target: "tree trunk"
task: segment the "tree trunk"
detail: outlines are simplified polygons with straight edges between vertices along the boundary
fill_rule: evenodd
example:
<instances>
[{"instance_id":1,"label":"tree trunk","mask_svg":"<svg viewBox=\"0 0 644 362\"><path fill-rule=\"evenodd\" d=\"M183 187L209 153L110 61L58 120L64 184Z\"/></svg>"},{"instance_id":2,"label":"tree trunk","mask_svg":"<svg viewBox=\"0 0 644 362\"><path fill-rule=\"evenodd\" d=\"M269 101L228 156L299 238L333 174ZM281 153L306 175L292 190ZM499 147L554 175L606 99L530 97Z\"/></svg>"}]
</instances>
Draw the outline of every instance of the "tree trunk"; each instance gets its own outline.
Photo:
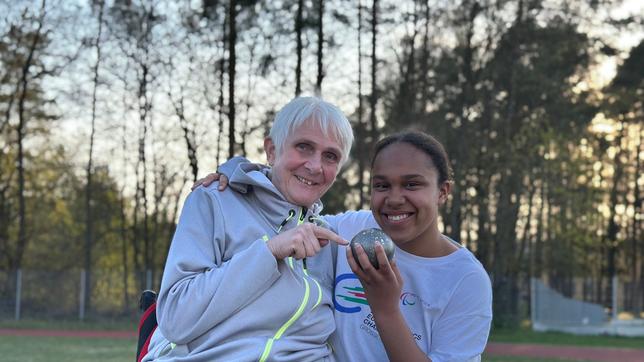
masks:
<instances>
[{"instance_id":1,"label":"tree trunk","mask_svg":"<svg viewBox=\"0 0 644 362\"><path fill-rule=\"evenodd\" d=\"M371 85L370 108L370 149L373 149L377 140L377 122L376 111L378 99L378 95L377 80L376 76L377 72L377 64L378 62L376 53L378 16L378 0L373 0L371 12L371 36L372 34L371 43Z\"/></svg>"},{"instance_id":2,"label":"tree trunk","mask_svg":"<svg viewBox=\"0 0 644 362\"><path fill-rule=\"evenodd\" d=\"M470 105L474 102L474 87L476 83L473 61L473 56L474 50L472 46L472 41L474 34L474 22L481 9L478 3L475 0L472 4L467 15L467 29L464 42L462 57L462 65L460 70L463 80L460 85L461 90L459 98L460 108L460 131L449 133L454 135L447 139L456 145L453 149L452 159L455 165L454 171L455 187L462 180L465 173L461 168L465 165L464 161L466 157L467 151L463 149L466 146L456 140L463 137L463 133L467 134L470 127L468 122ZM450 233L453 238L460 239L462 224L462 206L463 198L457 187L456 192L453 192L453 197L450 215L449 224ZM461 165L456 163L461 161Z\"/></svg>"},{"instance_id":3,"label":"tree trunk","mask_svg":"<svg viewBox=\"0 0 644 362\"><path fill-rule=\"evenodd\" d=\"M172 103L175 110L175 113L179 119L179 123L186 144L188 161L192 172L193 182L196 182L198 175L198 163L197 154L196 135L194 129L190 129L188 122L185 116L184 105L184 98L182 93L178 101L174 101L172 98L171 92L168 92L168 96Z\"/></svg>"},{"instance_id":4,"label":"tree trunk","mask_svg":"<svg viewBox=\"0 0 644 362\"><path fill-rule=\"evenodd\" d=\"M20 80L21 88L18 103L18 117L17 136L18 150L17 159L18 177L19 217L18 240L13 269L20 269L22 261L28 242L27 238L26 221L25 179L24 156L24 143L27 121L25 111L25 105L28 93L29 74L33 61L36 50L41 38L41 32L43 25L45 14L45 9L46 1L41 1L41 12L33 38L28 50L27 56L25 62L22 67Z\"/></svg>"},{"instance_id":5,"label":"tree trunk","mask_svg":"<svg viewBox=\"0 0 644 362\"><path fill-rule=\"evenodd\" d=\"M322 82L324 77L323 62L323 57L324 35L323 31L324 5L324 0L318 0L319 4L318 9L318 29L317 68L317 74L315 92L318 96L322 96Z\"/></svg>"},{"instance_id":6,"label":"tree trunk","mask_svg":"<svg viewBox=\"0 0 644 362\"><path fill-rule=\"evenodd\" d=\"M217 112L218 112L218 125L217 130L216 153L216 163L217 165L221 164L220 154L221 152L221 141L223 133L224 123L224 90L225 88L224 77L226 61L226 44L228 21L228 15L226 15L223 22L222 37L222 57L218 69L219 92Z\"/></svg>"},{"instance_id":7,"label":"tree trunk","mask_svg":"<svg viewBox=\"0 0 644 362\"><path fill-rule=\"evenodd\" d=\"M428 74L429 70L429 63L430 53L429 49L430 19L430 10L429 1L426 1L424 5L425 9L425 27L423 37L423 48L421 53L420 66L420 84L421 104L420 111L422 112L425 108L425 106L429 99L429 78Z\"/></svg>"},{"instance_id":8,"label":"tree trunk","mask_svg":"<svg viewBox=\"0 0 644 362\"><path fill-rule=\"evenodd\" d=\"M540 201L539 210L537 218L536 233L534 244L533 258L532 263L532 273L535 278L541 278L542 274L543 267L542 263L543 247L544 219L546 216L546 199L545 201L546 186L544 182L542 181L539 192L540 192Z\"/></svg>"},{"instance_id":9,"label":"tree trunk","mask_svg":"<svg viewBox=\"0 0 644 362\"><path fill-rule=\"evenodd\" d=\"M128 243L126 210L124 192L124 188L125 187L121 188L119 204L120 204L120 225L121 247L121 256L123 268L123 273L122 277L123 283L123 310L125 313L128 309L129 301L128 292L129 288L128 283L129 278L128 277L129 271L128 264L129 266L127 248Z\"/></svg>"},{"instance_id":10,"label":"tree trunk","mask_svg":"<svg viewBox=\"0 0 644 362\"><path fill-rule=\"evenodd\" d=\"M499 197L496 218L497 231L494 236L495 244L494 250L493 273L494 277L493 290L495 296L494 311L497 316L504 316L498 319L498 325L515 325L518 321L517 294L518 289L517 282L517 264L516 260L517 254L516 222L518 217L519 204L517 200L513 200L513 195L519 195L520 185L517 174L503 175L499 185Z\"/></svg>"},{"instance_id":11,"label":"tree trunk","mask_svg":"<svg viewBox=\"0 0 644 362\"><path fill-rule=\"evenodd\" d=\"M253 103L252 99L253 95L253 72L247 72L246 93L247 96L244 102L244 115L242 129L240 133L240 140L239 142L241 155L246 156L247 154L247 145L248 135L252 133L256 128L254 127L249 127L250 109ZM255 41L249 48L249 58L247 62L249 69L253 69L257 44Z\"/></svg>"},{"instance_id":12,"label":"tree trunk","mask_svg":"<svg viewBox=\"0 0 644 362\"><path fill-rule=\"evenodd\" d=\"M148 112L151 107L148 95L148 76L149 72L147 56L148 49L145 49L145 60L141 62L141 74L138 80L138 87L137 98L139 101L139 126L138 155L136 167L136 191L135 214L138 216L140 212L142 219L142 223L140 233L140 237L143 242L143 269L139 271L141 273L141 289L145 288L144 278L144 274L150 266L148 201L147 188L147 161L146 148L148 129ZM135 223L134 227L137 228L135 235L136 244L138 244L139 236L138 226L135 218Z\"/></svg>"},{"instance_id":13,"label":"tree trunk","mask_svg":"<svg viewBox=\"0 0 644 362\"><path fill-rule=\"evenodd\" d=\"M644 203L641 193L639 184L637 182L638 175L644 174L644 170L642 168L642 164L640 156L643 150L642 143L642 131L640 130L638 137L638 146L636 154L636 160L634 190L633 206L634 212L632 223L632 229L631 234L633 259L632 268L632 275L633 287L637 295L634 299L637 307L636 312L641 312L644 308L644 250L641 219L635 215L642 215L642 207ZM638 279L637 265L640 265L639 280ZM639 284L639 288L634 287Z\"/></svg>"},{"instance_id":14,"label":"tree trunk","mask_svg":"<svg viewBox=\"0 0 644 362\"><path fill-rule=\"evenodd\" d=\"M364 131L366 128L363 122L364 112L363 108L362 85L362 11L362 1L358 0L358 26L357 30L358 54L358 77L357 81L358 91L358 105L357 116L356 139L364 139L365 135ZM362 209L366 202L365 192L364 188L365 184L364 180L365 178L366 165L368 160L363 142L356 142L355 145L357 164L358 162L358 175L357 186L359 193L359 202L358 209Z\"/></svg>"},{"instance_id":15,"label":"tree trunk","mask_svg":"<svg viewBox=\"0 0 644 362\"><path fill-rule=\"evenodd\" d=\"M478 179L475 187L476 191L477 219L478 231L476 255L478 260L487 268L491 268L491 252L492 240L489 229L490 225L489 204L489 199L488 195L489 191L489 178L485 173L484 169L480 167L478 174Z\"/></svg>"},{"instance_id":16,"label":"tree trunk","mask_svg":"<svg viewBox=\"0 0 644 362\"><path fill-rule=\"evenodd\" d=\"M608 257L607 264L607 272L608 282L606 288L606 295L611 295L612 292L613 278L616 274L616 262L618 250L618 243L617 236L619 229L619 225L616 219L618 202L618 196L620 192L619 185L622 180L624 169L621 159L624 152L624 148L621 143L627 128L624 124L621 124L621 129L613 144L620 150L615 155L612 163L614 168L612 185L609 196L609 208L610 212L606 236L606 244Z\"/></svg>"},{"instance_id":17,"label":"tree trunk","mask_svg":"<svg viewBox=\"0 0 644 362\"><path fill-rule=\"evenodd\" d=\"M91 311L92 271L92 251L94 242L93 237L93 228L92 199L93 153L95 134L97 92L99 81L100 62L102 58L101 49L101 40L103 21L103 16L104 2L100 0L98 12L98 29L94 44L97 58L93 68L93 85L91 109L91 125L88 160L86 168L86 180L87 180L85 196L85 259L84 268L86 273L85 286L84 304L87 311Z\"/></svg>"},{"instance_id":18,"label":"tree trunk","mask_svg":"<svg viewBox=\"0 0 644 362\"><path fill-rule=\"evenodd\" d=\"M237 32L236 30L237 2L236 0L231 0L229 6L229 33L228 42L229 58L228 62L229 88L228 117L229 121L228 136L229 140L228 155L229 158L234 157L236 144L235 137L235 82L236 52L235 52Z\"/></svg>"},{"instance_id":19,"label":"tree trunk","mask_svg":"<svg viewBox=\"0 0 644 362\"><path fill-rule=\"evenodd\" d=\"M120 221L121 251L121 255L123 267L123 308L124 312L128 311L129 299L128 295L129 287L128 279L129 274L128 245L128 224L126 212L125 183L123 182L119 193ZM123 172L122 179L125 180L128 173L126 167L128 162L127 141L127 126L124 122L121 144L123 155ZM133 259L135 264L135 271L138 270L137 259L137 255L135 254ZM132 216L136 217L136 213ZM136 245L134 241L132 245ZM127 118L121 117L125 120Z\"/></svg>"},{"instance_id":20,"label":"tree trunk","mask_svg":"<svg viewBox=\"0 0 644 362\"><path fill-rule=\"evenodd\" d=\"M297 59L296 63L295 80L296 81L295 94L296 97L301 94L301 75L302 53L303 47L302 43L303 19L303 14L304 0L298 0L296 14L295 22L296 44L296 55Z\"/></svg>"},{"instance_id":21,"label":"tree trunk","mask_svg":"<svg viewBox=\"0 0 644 362\"><path fill-rule=\"evenodd\" d=\"M528 212L526 216L520 244L519 249L519 253L517 258L519 265L523 266L526 264L523 259L526 252L530 252L529 248L531 237L530 232L531 226L531 222L533 218L532 213L535 191L536 193L536 185L532 182L530 182L527 200L528 202ZM522 272L530 272L529 268L522 270ZM533 180L534 178L530 176L530 180Z\"/></svg>"},{"instance_id":22,"label":"tree trunk","mask_svg":"<svg viewBox=\"0 0 644 362\"><path fill-rule=\"evenodd\" d=\"M10 210L10 206L8 205L10 181L12 177L7 177L7 183L0 188L0 256L3 258L0 261L1 265L8 267L13 264L9 250L9 238ZM0 152L2 152L1 148Z\"/></svg>"}]
</instances>

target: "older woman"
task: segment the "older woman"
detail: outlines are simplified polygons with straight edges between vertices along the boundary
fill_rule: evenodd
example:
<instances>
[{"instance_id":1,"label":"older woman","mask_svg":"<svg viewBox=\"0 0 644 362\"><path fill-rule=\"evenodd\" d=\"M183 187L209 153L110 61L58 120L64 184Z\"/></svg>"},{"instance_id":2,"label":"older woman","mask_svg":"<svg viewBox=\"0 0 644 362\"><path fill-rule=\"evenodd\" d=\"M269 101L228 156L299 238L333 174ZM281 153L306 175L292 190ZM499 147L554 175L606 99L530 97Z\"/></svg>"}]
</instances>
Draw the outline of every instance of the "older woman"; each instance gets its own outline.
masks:
<instances>
[{"instance_id":1,"label":"older woman","mask_svg":"<svg viewBox=\"0 0 644 362\"><path fill-rule=\"evenodd\" d=\"M320 197L329 189L347 158L353 141L353 134L348 120L336 107L318 98L301 97L291 101L277 115L264 147L270 168L258 170L250 165L240 165L231 176L228 190L217 192L217 184L195 190L187 199L169 251L157 304L159 326L152 338L150 351L144 360L201 361L308 361L333 360L326 341L334 329L332 296L307 272L305 258L316 255L330 240L346 244L337 234L311 223L321 210Z\"/></svg>"}]
</instances>

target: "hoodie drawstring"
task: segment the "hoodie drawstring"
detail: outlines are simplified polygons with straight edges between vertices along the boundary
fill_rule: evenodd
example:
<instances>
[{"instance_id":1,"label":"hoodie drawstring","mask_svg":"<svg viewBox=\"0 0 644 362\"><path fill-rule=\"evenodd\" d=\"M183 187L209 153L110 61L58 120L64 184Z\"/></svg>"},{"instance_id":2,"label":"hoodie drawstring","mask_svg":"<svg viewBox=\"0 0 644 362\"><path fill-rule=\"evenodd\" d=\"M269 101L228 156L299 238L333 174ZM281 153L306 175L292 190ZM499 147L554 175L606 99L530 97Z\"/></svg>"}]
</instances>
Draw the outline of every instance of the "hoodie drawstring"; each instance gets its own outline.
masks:
<instances>
[{"instance_id":1,"label":"hoodie drawstring","mask_svg":"<svg viewBox=\"0 0 644 362\"><path fill-rule=\"evenodd\" d=\"M305 287L304 295L299 307L290 319L276 332L274 336L267 341L262 354L259 360L261 362L265 362L268 358L274 342L279 339L296 320L300 318L303 313L305 308L308 303L310 295L310 285L307 278L311 278L317 287L318 293L318 297L311 310L316 308L320 304L322 296L322 290L320 285L316 279L310 276L309 276L306 265L306 259L304 258L302 262L303 264L303 271L305 275L303 279ZM278 234L284 226L295 216L296 212L291 209L285 220L278 226ZM298 217L297 225L301 225L306 220L307 208L300 208L300 214ZM293 258L288 256L288 262L292 270L293 268ZM266 241L268 240L268 236L266 235L262 238Z\"/></svg>"}]
</instances>

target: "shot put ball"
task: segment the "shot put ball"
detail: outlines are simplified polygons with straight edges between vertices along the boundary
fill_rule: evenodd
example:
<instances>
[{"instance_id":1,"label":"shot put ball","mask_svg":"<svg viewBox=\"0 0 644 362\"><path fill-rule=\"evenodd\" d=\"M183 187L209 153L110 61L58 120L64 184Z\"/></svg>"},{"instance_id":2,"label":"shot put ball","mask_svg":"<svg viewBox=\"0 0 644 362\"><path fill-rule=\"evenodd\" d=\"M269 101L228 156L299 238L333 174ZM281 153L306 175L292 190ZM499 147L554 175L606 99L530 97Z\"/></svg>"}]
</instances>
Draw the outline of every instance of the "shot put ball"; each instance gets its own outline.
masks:
<instances>
[{"instance_id":1,"label":"shot put ball","mask_svg":"<svg viewBox=\"0 0 644 362\"><path fill-rule=\"evenodd\" d=\"M355 247L357 244L361 245L368 257L371 264L377 269L380 267L377 259L375 247L377 242L383 246L386 256L390 261L394 255L394 244L390 237L381 230L374 228L369 228L361 231L353 237L350 243L351 249L354 256L359 264Z\"/></svg>"}]
</instances>

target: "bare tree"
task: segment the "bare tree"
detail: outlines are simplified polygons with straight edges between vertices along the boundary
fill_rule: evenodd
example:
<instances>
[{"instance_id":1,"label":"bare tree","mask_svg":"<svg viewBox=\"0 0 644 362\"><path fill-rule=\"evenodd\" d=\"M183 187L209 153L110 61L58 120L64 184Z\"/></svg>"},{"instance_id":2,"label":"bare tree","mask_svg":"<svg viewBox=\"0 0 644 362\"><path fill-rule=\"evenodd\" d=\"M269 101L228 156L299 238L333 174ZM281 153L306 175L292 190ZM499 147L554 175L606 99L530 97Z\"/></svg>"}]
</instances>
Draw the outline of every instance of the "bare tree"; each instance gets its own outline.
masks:
<instances>
[{"instance_id":1,"label":"bare tree","mask_svg":"<svg viewBox=\"0 0 644 362\"><path fill-rule=\"evenodd\" d=\"M188 159L192 173L193 178L193 182L197 180L198 176L198 164L197 153L196 136L194 128L189 126L189 121L186 119L184 102L183 90L182 86L179 91L180 93L178 100L174 100L171 91L167 92L175 111L175 115L179 118L179 124L182 131L183 137L186 144Z\"/></svg>"},{"instance_id":2,"label":"bare tree","mask_svg":"<svg viewBox=\"0 0 644 362\"><path fill-rule=\"evenodd\" d=\"M299 96L301 93L301 84L302 62L302 55L303 47L302 43L303 23L303 14L304 0L298 0L297 5L295 21L294 30L296 34L296 58L295 83L296 81L295 90L295 97Z\"/></svg>"},{"instance_id":3,"label":"bare tree","mask_svg":"<svg viewBox=\"0 0 644 362\"><path fill-rule=\"evenodd\" d=\"M91 104L91 123L88 159L86 167L85 211L85 259L84 268L86 272L85 285L84 305L87 310L91 310L91 290L92 283L91 279L92 273L92 252L94 241L93 228L94 218L93 220L92 197L93 156L96 126L97 91L99 84L99 80L100 66L102 58L101 49L101 38L103 26L103 19L104 1L98 1L98 27L96 36L94 40L94 48L96 52L96 61L92 69L93 73L93 86Z\"/></svg>"},{"instance_id":4,"label":"bare tree","mask_svg":"<svg viewBox=\"0 0 644 362\"><path fill-rule=\"evenodd\" d=\"M378 0L373 0L371 11L371 94L369 98L370 108L369 118L370 120L370 131L371 149L374 146L377 139L377 107L378 99L377 70L378 61L376 52L377 48L377 36L378 14Z\"/></svg>"},{"instance_id":5,"label":"bare tree","mask_svg":"<svg viewBox=\"0 0 644 362\"><path fill-rule=\"evenodd\" d=\"M224 93L225 87L224 78L226 62L226 49L225 45L227 36L228 16L225 15L222 27L222 55L220 61L217 62L218 66L216 70L218 73L219 91L219 95L217 103L218 122L216 148L216 160L217 164L220 164L221 141L224 127Z\"/></svg>"},{"instance_id":6,"label":"bare tree","mask_svg":"<svg viewBox=\"0 0 644 362\"><path fill-rule=\"evenodd\" d=\"M27 237L26 214L25 191L24 143L27 123L26 104L29 91L29 86L31 69L34 64L35 54L39 47L43 36L42 32L46 11L45 9L46 1L42 0L40 8L40 13L36 21L36 28L30 35L30 42L28 46L26 59L22 66L20 78L20 87L18 99L18 116L17 137L18 149L17 156L19 209L18 220L19 220L18 239L14 268L18 270L21 266L23 255L28 243Z\"/></svg>"},{"instance_id":7,"label":"bare tree","mask_svg":"<svg viewBox=\"0 0 644 362\"><path fill-rule=\"evenodd\" d=\"M362 0L359 0L357 8L358 12L357 27L357 41L358 45L357 50L358 61L357 90L358 102L357 117L356 138L364 140L366 127L363 121L364 113L362 83L362 42L363 22L362 17L363 11ZM356 183L359 195L359 201L358 208L363 208L366 202L365 187L365 174L367 161L366 148L362 142L356 142L356 148L358 168L357 183Z\"/></svg>"},{"instance_id":8,"label":"bare tree","mask_svg":"<svg viewBox=\"0 0 644 362\"><path fill-rule=\"evenodd\" d=\"M323 23L324 15L324 0L318 0L318 19L317 56L317 73L315 91L316 94L321 95L322 93L322 82L324 77L323 60L324 36L324 30Z\"/></svg>"},{"instance_id":9,"label":"bare tree","mask_svg":"<svg viewBox=\"0 0 644 362\"><path fill-rule=\"evenodd\" d=\"M165 19L156 10L155 5L150 3L134 4L130 1L120 0L114 3L111 9L111 23L118 26L116 34L120 39L119 44L125 57L133 67L135 74L135 93L137 101L136 109L138 114L138 140L137 159L135 167L136 189L132 228L134 232L133 244L135 265L138 271L139 284L142 289L146 287L143 277L143 271L151 269L150 236L148 182L148 157L146 149L149 139L150 118L152 107L152 87L158 74L155 68L156 61L154 57L155 45L153 41L153 29ZM142 248L139 244L141 239L143 243ZM143 270L141 269L141 251ZM139 225L139 217L143 219Z\"/></svg>"},{"instance_id":10,"label":"bare tree","mask_svg":"<svg viewBox=\"0 0 644 362\"><path fill-rule=\"evenodd\" d=\"M228 133L229 142L228 153L228 157L231 158L235 155L236 140L235 142L235 82L236 60L236 52L237 30L236 26L237 12L237 0L230 0L229 7L229 13L228 20L229 24L228 45L229 58L228 59L228 93L229 97L228 102L228 118L229 122Z\"/></svg>"}]
</instances>

